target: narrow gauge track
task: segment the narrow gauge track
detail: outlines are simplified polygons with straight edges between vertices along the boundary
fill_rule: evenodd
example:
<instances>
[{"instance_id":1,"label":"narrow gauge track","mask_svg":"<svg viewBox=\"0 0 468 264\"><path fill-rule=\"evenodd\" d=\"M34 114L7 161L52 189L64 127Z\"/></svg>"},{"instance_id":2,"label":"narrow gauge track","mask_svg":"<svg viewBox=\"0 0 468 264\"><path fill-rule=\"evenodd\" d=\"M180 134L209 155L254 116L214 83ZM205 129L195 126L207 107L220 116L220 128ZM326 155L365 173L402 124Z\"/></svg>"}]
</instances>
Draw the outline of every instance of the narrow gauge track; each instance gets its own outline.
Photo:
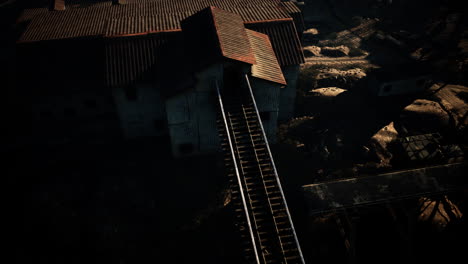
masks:
<instances>
[{"instance_id":1,"label":"narrow gauge track","mask_svg":"<svg viewBox=\"0 0 468 264\"><path fill-rule=\"evenodd\" d=\"M279 180L259 115L248 80L246 78L247 86L237 95L222 96L218 89L221 113L218 122L221 144L225 157L225 163L231 184L232 200L235 208L236 222L239 227L244 243L244 252L248 263L274 263L289 264L304 263L304 261Z\"/></svg>"}]
</instances>

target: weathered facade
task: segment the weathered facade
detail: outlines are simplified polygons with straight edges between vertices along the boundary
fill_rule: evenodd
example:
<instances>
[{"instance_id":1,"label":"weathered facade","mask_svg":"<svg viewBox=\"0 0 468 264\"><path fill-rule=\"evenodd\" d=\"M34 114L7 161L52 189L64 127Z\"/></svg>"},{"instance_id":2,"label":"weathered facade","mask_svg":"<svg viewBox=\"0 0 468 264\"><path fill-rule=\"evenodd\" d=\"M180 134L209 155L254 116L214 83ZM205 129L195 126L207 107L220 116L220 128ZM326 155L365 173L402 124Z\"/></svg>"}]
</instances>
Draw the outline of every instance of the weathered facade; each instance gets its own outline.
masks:
<instances>
[{"instance_id":1,"label":"weathered facade","mask_svg":"<svg viewBox=\"0 0 468 264\"><path fill-rule=\"evenodd\" d=\"M79 79L86 78L89 65L100 70L87 83L74 89L75 94L83 94L83 98L71 94L72 100L84 100L84 108L96 109L95 105L103 106L112 118L112 129L100 128L102 136L108 133L130 138L170 135L173 154L179 156L213 152L220 148L216 122L218 118L215 91L216 82L221 89L230 85L233 73L251 75L251 85L256 98L266 132L271 142L275 141L277 123L291 118L294 111L294 104L299 65L304 61L298 34L303 26L300 11L293 3L276 0L233 1L213 0L188 1L148 0L122 2L107 1L91 4L87 1L67 1L58 8L41 8L25 10L18 22L23 31L18 42L19 52L31 50L32 57L23 55L21 65L29 65L31 61L44 56L44 50L66 52L80 50L80 64L75 65L73 75ZM66 91L71 86L70 79L53 75L54 69L60 68L64 71L76 62L65 57L59 60L48 61L40 67L53 74L39 74L30 66L29 71L46 86L52 84ZM63 109L73 106L52 90L43 98L31 98L49 106L66 104ZM39 125L47 115L38 114L42 110L32 109ZM79 48L78 42L92 47L93 53ZM106 98L105 103L97 102L98 98ZM96 122L103 125L108 122Z\"/></svg>"}]
</instances>

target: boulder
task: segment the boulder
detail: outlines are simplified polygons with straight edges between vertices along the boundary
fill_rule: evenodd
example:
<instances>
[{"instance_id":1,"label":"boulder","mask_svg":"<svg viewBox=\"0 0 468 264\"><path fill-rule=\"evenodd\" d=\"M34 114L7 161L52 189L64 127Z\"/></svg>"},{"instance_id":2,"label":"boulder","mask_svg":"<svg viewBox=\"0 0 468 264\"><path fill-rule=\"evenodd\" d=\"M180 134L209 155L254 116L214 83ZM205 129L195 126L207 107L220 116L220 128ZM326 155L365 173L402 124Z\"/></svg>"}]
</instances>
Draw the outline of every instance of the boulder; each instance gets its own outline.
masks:
<instances>
[{"instance_id":1,"label":"boulder","mask_svg":"<svg viewBox=\"0 0 468 264\"><path fill-rule=\"evenodd\" d=\"M345 70L331 69L327 69L323 70L317 75L316 82L316 88L327 87L340 87L346 89L350 89L361 79L367 75L363 70L359 68L354 68L356 69Z\"/></svg>"},{"instance_id":2,"label":"boulder","mask_svg":"<svg viewBox=\"0 0 468 264\"><path fill-rule=\"evenodd\" d=\"M319 33L319 31L315 28L310 28L303 32L303 39L306 41L312 41L317 40L317 36Z\"/></svg>"},{"instance_id":3,"label":"boulder","mask_svg":"<svg viewBox=\"0 0 468 264\"><path fill-rule=\"evenodd\" d=\"M322 88L314 89L308 92L311 94L311 95L323 97L334 97L346 91L347 90L336 87L324 87L326 88Z\"/></svg>"},{"instance_id":4,"label":"boulder","mask_svg":"<svg viewBox=\"0 0 468 264\"><path fill-rule=\"evenodd\" d=\"M305 57L317 56L321 56L321 48L316 46L307 46L303 49Z\"/></svg>"},{"instance_id":5,"label":"boulder","mask_svg":"<svg viewBox=\"0 0 468 264\"><path fill-rule=\"evenodd\" d=\"M306 32L305 30L303 34L306 35L318 35L319 33L318 29L314 28L309 28L311 29L307 29Z\"/></svg>"},{"instance_id":6,"label":"boulder","mask_svg":"<svg viewBox=\"0 0 468 264\"><path fill-rule=\"evenodd\" d=\"M349 54L350 49L346 46L342 45L334 47L323 47L321 50L322 55L332 57L339 57L348 56Z\"/></svg>"}]
</instances>

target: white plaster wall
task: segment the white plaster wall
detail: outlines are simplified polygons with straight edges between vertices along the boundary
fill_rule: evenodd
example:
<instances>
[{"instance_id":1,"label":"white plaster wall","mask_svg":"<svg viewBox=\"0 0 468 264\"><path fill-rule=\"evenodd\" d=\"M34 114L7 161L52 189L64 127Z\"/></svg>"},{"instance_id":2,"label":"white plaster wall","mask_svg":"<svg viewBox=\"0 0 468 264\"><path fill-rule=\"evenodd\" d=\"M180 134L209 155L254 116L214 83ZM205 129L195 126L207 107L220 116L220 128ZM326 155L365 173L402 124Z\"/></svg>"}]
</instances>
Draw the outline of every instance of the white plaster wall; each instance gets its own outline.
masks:
<instances>
[{"instance_id":1,"label":"white plaster wall","mask_svg":"<svg viewBox=\"0 0 468 264\"><path fill-rule=\"evenodd\" d=\"M291 66L287 66L283 68L283 74L286 80L287 84L285 87L280 90L280 97L279 112L278 121L286 121L290 119L294 116L295 105L297 84L300 69L300 65L293 65Z\"/></svg>"},{"instance_id":2,"label":"white plaster wall","mask_svg":"<svg viewBox=\"0 0 468 264\"><path fill-rule=\"evenodd\" d=\"M135 100L129 100L126 95L125 91L122 87L114 88L113 93L114 99L122 129L126 138L132 138L148 136L157 136L162 135L167 132L165 128L161 129L156 128L155 123L156 120L166 120L165 109L165 105L162 99L158 88L148 83L144 84L137 84L135 85L137 97Z\"/></svg>"}]
</instances>

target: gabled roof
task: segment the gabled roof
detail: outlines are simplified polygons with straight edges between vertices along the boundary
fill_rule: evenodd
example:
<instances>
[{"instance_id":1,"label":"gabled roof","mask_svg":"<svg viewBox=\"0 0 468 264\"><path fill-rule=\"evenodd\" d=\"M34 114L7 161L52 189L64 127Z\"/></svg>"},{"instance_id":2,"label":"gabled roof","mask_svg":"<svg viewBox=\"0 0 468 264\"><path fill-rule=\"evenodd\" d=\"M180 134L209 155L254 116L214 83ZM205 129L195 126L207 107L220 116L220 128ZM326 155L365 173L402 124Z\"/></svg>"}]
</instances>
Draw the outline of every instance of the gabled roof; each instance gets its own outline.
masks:
<instances>
[{"instance_id":1,"label":"gabled roof","mask_svg":"<svg viewBox=\"0 0 468 264\"><path fill-rule=\"evenodd\" d=\"M187 16L187 13L174 13L172 14L163 14L151 16L135 16L119 18L115 18L109 19L106 30L104 37L121 37L137 35L145 35L155 33L170 32L174 32L181 31L180 21Z\"/></svg>"},{"instance_id":2,"label":"gabled roof","mask_svg":"<svg viewBox=\"0 0 468 264\"><path fill-rule=\"evenodd\" d=\"M255 58L249 42L242 18L239 15L216 8L211 6L182 21L181 24L187 47L195 61L200 61L212 58L216 60L222 57L239 61L251 64L255 64Z\"/></svg>"},{"instance_id":3,"label":"gabled roof","mask_svg":"<svg viewBox=\"0 0 468 264\"><path fill-rule=\"evenodd\" d=\"M246 28L268 35L276 55L281 66L294 65L300 64L305 62L305 61L300 41L297 35L295 26L292 20L287 21L281 21L265 23L246 24Z\"/></svg>"},{"instance_id":4,"label":"gabled roof","mask_svg":"<svg viewBox=\"0 0 468 264\"><path fill-rule=\"evenodd\" d=\"M269 39L267 35L257 32L251 30L247 30L247 34L255 56L256 64L252 65L252 76L254 77L281 84L286 85L286 82L280 66L276 57Z\"/></svg>"},{"instance_id":5,"label":"gabled roof","mask_svg":"<svg viewBox=\"0 0 468 264\"><path fill-rule=\"evenodd\" d=\"M45 9L32 9L24 13L19 22L30 22L20 40L24 42L33 42L45 40L74 39L79 38L86 42L88 38L93 38L106 47L106 78L109 86L125 86L144 79L172 80L169 93L176 92L190 86L191 75L199 66L196 62L208 63L225 58L251 64L253 77L282 84L285 82L280 66L301 64L304 60L293 20L275 0L199 0L135 0L142 3L131 3L123 5L107 5L104 0L94 4L89 0L87 6L79 5L82 1L74 0L76 7L68 5L66 10L50 12ZM227 11L214 7L202 9L208 2L214 2L226 7ZM176 87L173 81L181 79L188 81ZM63 43L65 49L72 42ZM248 32L246 27L259 32ZM177 68L167 67L175 64ZM65 3L72 4L70 0Z\"/></svg>"},{"instance_id":6,"label":"gabled roof","mask_svg":"<svg viewBox=\"0 0 468 264\"><path fill-rule=\"evenodd\" d=\"M123 86L131 84L136 80L145 78L144 74L148 74L153 75L156 71L155 67L161 64L165 64L163 53L166 52L168 47L174 48L174 44L179 43L178 34L170 33L164 33L150 36L139 36L124 38L118 38L111 41L105 46L106 54L106 77L108 86ZM157 78L159 76L153 76Z\"/></svg>"},{"instance_id":7,"label":"gabled roof","mask_svg":"<svg viewBox=\"0 0 468 264\"><path fill-rule=\"evenodd\" d=\"M254 23L285 19L291 19L291 17L277 0L273 0L268 3L263 3L264 0L258 0L261 4L256 5L248 4L235 0L233 2L226 0L175 0L169 1L165 0L153 1L145 0L140 3L120 5L104 5L103 1L98 4L89 4L79 8L68 8L62 11L48 11L48 8L42 8L26 9L22 14L18 20L19 23L30 22L25 31L20 38L18 42L29 42L69 38L102 36L106 32L107 22L111 19L122 19L130 17L161 16L168 20L160 20L171 24L171 20L176 19L182 20L209 6L216 6L230 12L240 15L245 23Z\"/></svg>"}]
</instances>

